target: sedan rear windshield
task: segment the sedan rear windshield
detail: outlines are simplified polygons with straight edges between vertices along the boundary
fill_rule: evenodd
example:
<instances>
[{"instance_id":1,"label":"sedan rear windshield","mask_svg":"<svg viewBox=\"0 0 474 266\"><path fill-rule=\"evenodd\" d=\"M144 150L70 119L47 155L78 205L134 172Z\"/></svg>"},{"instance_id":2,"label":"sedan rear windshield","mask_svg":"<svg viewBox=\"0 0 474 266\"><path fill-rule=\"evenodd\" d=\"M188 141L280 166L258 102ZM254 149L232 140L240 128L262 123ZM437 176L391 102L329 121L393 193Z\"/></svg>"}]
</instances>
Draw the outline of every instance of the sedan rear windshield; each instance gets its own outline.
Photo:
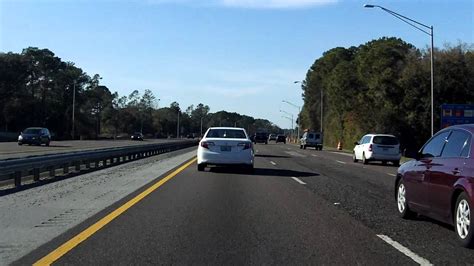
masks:
<instances>
[{"instance_id":1,"label":"sedan rear windshield","mask_svg":"<svg viewBox=\"0 0 474 266\"><path fill-rule=\"evenodd\" d=\"M41 129L33 129L29 128L27 129L22 133L29 134L39 134L41 131Z\"/></svg>"},{"instance_id":2,"label":"sedan rear windshield","mask_svg":"<svg viewBox=\"0 0 474 266\"><path fill-rule=\"evenodd\" d=\"M245 139L247 138L244 131L243 130L229 129L210 129L206 136L206 138L230 138Z\"/></svg>"},{"instance_id":3,"label":"sedan rear windshield","mask_svg":"<svg viewBox=\"0 0 474 266\"><path fill-rule=\"evenodd\" d=\"M389 136L376 136L373 138L373 142L374 144L387 145L398 145L399 143L397 138Z\"/></svg>"}]
</instances>

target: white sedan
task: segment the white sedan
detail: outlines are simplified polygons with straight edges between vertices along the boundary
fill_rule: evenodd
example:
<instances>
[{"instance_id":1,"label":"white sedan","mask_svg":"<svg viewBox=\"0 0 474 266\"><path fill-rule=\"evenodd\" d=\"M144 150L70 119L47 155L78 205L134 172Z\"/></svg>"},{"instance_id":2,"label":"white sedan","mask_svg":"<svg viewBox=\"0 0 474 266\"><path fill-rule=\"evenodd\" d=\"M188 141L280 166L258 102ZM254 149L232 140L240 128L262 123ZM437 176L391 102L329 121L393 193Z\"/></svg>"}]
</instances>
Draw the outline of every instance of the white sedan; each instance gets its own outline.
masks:
<instances>
[{"instance_id":1,"label":"white sedan","mask_svg":"<svg viewBox=\"0 0 474 266\"><path fill-rule=\"evenodd\" d=\"M208 129L199 144L197 155L197 159L198 171L203 171L205 167L210 165L215 166L243 166L252 172L254 165L254 156L253 145L244 128L222 127L213 127Z\"/></svg>"}]
</instances>

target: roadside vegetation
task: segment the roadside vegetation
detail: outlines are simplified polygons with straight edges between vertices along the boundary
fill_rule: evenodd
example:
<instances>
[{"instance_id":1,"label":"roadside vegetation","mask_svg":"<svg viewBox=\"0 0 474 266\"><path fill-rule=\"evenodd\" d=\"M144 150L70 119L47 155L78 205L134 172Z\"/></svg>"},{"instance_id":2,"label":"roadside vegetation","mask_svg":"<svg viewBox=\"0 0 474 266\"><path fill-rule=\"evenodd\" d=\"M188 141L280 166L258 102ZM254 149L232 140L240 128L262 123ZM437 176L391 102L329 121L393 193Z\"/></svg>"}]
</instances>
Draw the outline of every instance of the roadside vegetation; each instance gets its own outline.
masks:
<instances>
[{"instance_id":1,"label":"roadside vegetation","mask_svg":"<svg viewBox=\"0 0 474 266\"><path fill-rule=\"evenodd\" d=\"M222 111L211 113L210 107L202 103L182 108L177 101L166 107L159 108L157 98L151 90L144 88L142 92L135 90L129 95L121 96L107 87L100 84L101 77L97 74L90 76L72 62L64 62L50 50L31 47L25 49L20 53L0 53L0 131L17 133L27 127L34 126L48 127L54 134L56 139L72 139L72 123L73 95L75 90L75 138L91 139L104 138L128 137L134 132L141 132L149 137L175 137L177 133L178 115L181 136L193 135L200 136L201 122L204 131L211 126L236 126L243 127L253 133L258 129L264 129L273 132L280 132L279 128L266 119L258 119L244 115Z\"/></svg>"},{"instance_id":2,"label":"roadside vegetation","mask_svg":"<svg viewBox=\"0 0 474 266\"><path fill-rule=\"evenodd\" d=\"M426 49L418 49L412 45L398 38L380 38L355 47L344 48L339 47L328 50L311 66L302 85L304 104L300 118L303 127L320 131L321 91L323 95L323 121L326 145L335 147L340 140L345 148L353 147L353 143L366 133L388 133L396 135L400 139L402 148L417 149L430 137L431 116L430 101L430 51ZM460 44L454 46L446 45L441 49L435 49L434 58L434 112L435 116L434 125L435 132L440 129L441 104L474 104L474 50L472 45Z\"/></svg>"}]
</instances>

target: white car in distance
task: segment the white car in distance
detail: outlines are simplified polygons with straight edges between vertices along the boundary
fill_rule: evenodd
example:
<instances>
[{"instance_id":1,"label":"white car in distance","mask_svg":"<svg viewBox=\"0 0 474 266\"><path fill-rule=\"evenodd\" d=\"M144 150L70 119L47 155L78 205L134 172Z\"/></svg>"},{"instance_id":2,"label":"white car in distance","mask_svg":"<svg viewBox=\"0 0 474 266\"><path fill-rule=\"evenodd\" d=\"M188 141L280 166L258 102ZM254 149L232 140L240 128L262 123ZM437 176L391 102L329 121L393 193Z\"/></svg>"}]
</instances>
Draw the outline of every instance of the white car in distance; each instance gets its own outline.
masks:
<instances>
[{"instance_id":1,"label":"white car in distance","mask_svg":"<svg viewBox=\"0 0 474 266\"><path fill-rule=\"evenodd\" d=\"M363 136L360 141L355 143L353 155L353 161L356 162L361 159L364 164L368 164L369 161L381 161L383 165L387 162L392 162L395 166L399 166L400 160L401 158L399 141L395 136L386 134L368 134Z\"/></svg>"},{"instance_id":2,"label":"white car in distance","mask_svg":"<svg viewBox=\"0 0 474 266\"><path fill-rule=\"evenodd\" d=\"M206 132L204 136L200 141L197 153L197 165L198 171L204 171L207 166L244 166L248 171L253 171L254 163L254 152L252 143L248 136L247 132L243 128L225 127L211 127Z\"/></svg>"}]
</instances>

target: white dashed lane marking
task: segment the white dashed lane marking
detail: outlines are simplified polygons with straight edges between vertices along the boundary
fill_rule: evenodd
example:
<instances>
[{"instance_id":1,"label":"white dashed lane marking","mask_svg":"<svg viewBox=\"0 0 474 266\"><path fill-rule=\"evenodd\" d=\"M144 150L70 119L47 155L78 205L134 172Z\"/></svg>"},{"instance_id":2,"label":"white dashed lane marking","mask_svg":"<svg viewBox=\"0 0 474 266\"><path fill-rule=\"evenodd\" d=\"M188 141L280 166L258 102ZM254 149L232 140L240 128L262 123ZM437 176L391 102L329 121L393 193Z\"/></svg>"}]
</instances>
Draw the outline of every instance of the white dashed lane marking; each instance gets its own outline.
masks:
<instances>
[{"instance_id":1,"label":"white dashed lane marking","mask_svg":"<svg viewBox=\"0 0 474 266\"><path fill-rule=\"evenodd\" d=\"M421 265L433 265L432 263L416 254L396 241L385 235L376 235L384 241L389 244L396 249L413 260L414 261Z\"/></svg>"},{"instance_id":2,"label":"white dashed lane marking","mask_svg":"<svg viewBox=\"0 0 474 266\"><path fill-rule=\"evenodd\" d=\"M298 178L296 177L291 177L291 178L300 184L304 185L307 184Z\"/></svg>"},{"instance_id":3,"label":"white dashed lane marking","mask_svg":"<svg viewBox=\"0 0 474 266\"><path fill-rule=\"evenodd\" d=\"M346 164L346 162L341 161L337 160L335 161L342 164Z\"/></svg>"},{"instance_id":4,"label":"white dashed lane marking","mask_svg":"<svg viewBox=\"0 0 474 266\"><path fill-rule=\"evenodd\" d=\"M352 157L352 154L340 152L332 152L330 153L338 154L346 156Z\"/></svg>"},{"instance_id":5,"label":"white dashed lane marking","mask_svg":"<svg viewBox=\"0 0 474 266\"><path fill-rule=\"evenodd\" d=\"M277 164L275 162L271 161L270 162L271 164L275 166Z\"/></svg>"},{"instance_id":6,"label":"white dashed lane marking","mask_svg":"<svg viewBox=\"0 0 474 266\"><path fill-rule=\"evenodd\" d=\"M386 173L391 176L396 177L396 175L391 173Z\"/></svg>"}]
</instances>

